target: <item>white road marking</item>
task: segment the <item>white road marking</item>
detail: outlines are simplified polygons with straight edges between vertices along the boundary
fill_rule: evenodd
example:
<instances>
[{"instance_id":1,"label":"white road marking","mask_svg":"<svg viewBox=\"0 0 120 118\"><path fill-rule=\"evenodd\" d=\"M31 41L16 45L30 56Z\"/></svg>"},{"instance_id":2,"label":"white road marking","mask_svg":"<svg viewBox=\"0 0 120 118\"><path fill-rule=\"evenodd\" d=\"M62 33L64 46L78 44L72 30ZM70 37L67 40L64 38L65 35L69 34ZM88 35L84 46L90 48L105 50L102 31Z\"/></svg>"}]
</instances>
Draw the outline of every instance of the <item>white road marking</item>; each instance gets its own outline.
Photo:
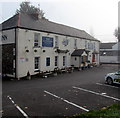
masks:
<instances>
[{"instance_id":1,"label":"white road marking","mask_svg":"<svg viewBox=\"0 0 120 118\"><path fill-rule=\"evenodd\" d=\"M117 98L110 96L99 93L89 90L86 89L73 86L74 89L82 90L83 91L91 93L97 95L101 96L112 99L118 101L120 101L120 99L118 98Z\"/></svg>"},{"instance_id":2,"label":"white road marking","mask_svg":"<svg viewBox=\"0 0 120 118\"><path fill-rule=\"evenodd\" d=\"M87 112L89 111L89 110L78 105L67 100L58 96L47 91L43 91L46 93L56 98L60 99L65 102L73 106L83 110Z\"/></svg>"},{"instance_id":3,"label":"white road marking","mask_svg":"<svg viewBox=\"0 0 120 118\"><path fill-rule=\"evenodd\" d=\"M96 83L97 85L110 87L113 88L117 88L118 89L120 87L117 87L109 85L98 83Z\"/></svg>"},{"instance_id":4,"label":"white road marking","mask_svg":"<svg viewBox=\"0 0 120 118\"><path fill-rule=\"evenodd\" d=\"M103 95L108 94L106 93L100 93Z\"/></svg>"},{"instance_id":5,"label":"white road marking","mask_svg":"<svg viewBox=\"0 0 120 118\"><path fill-rule=\"evenodd\" d=\"M24 117L29 118L27 114L16 104L15 103L10 96L7 96L7 97L14 105L22 114Z\"/></svg>"}]
</instances>

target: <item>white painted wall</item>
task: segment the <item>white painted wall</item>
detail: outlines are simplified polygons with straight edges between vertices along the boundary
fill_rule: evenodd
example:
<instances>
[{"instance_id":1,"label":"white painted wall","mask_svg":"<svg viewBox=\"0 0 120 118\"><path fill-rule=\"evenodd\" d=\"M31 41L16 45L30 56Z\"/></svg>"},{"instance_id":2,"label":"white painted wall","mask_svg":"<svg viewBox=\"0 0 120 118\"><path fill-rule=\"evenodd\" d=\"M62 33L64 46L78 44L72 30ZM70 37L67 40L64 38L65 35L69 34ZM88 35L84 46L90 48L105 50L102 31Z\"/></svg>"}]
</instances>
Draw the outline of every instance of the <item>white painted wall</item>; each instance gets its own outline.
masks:
<instances>
[{"instance_id":1,"label":"white painted wall","mask_svg":"<svg viewBox=\"0 0 120 118\"><path fill-rule=\"evenodd\" d=\"M100 62L102 63L120 63L120 62L118 62L118 56L100 56ZM120 42L119 42L112 46L112 49L99 49L102 51L114 51L112 50L116 51L120 50Z\"/></svg>"},{"instance_id":2,"label":"white painted wall","mask_svg":"<svg viewBox=\"0 0 120 118\"><path fill-rule=\"evenodd\" d=\"M80 67L80 57L76 56L72 56L71 58L72 60L72 64L70 64L75 66L73 67ZM76 57L76 61L75 59Z\"/></svg>"},{"instance_id":3,"label":"white painted wall","mask_svg":"<svg viewBox=\"0 0 120 118\"><path fill-rule=\"evenodd\" d=\"M118 56L100 56L100 62L107 63L118 63Z\"/></svg>"},{"instance_id":4,"label":"white painted wall","mask_svg":"<svg viewBox=\"0 0 120 118\"><path fill-rule=\"evenodd\" d=\"M47 33L43 32L28 30L21 29L17 29L18 39L16 43L17 47L17 74L17 78L19 78L27 75L28 70L32 76L33 75L37 72L34 72L34 57L40 57L40 68L39 66L40 71L50 71L54 69L55 68L54 63L55 65L55 56L58 56L58 66L59 68L63 68L63 56L66 56L66 65L64 66L71 66L72 64L71 54L72 54L75 49L74 45L74 41L76 38L77 42L77 49L85 49L85 39L81 39L72 37L68 37L60 35ZM13 30L9 30L3 31L3 34L7 35L7 40L2 42L4 44L15 43L15 29L11 29ZM52 47L42 47L42 36L53 37L54 39L54 46ZM59 49L63 50L67 50L68 48L69 52L67 54L63 53L61 53L59 54L54 51L57 50L53 47L55 47L55 37L58 36L59 44ZM41 47L37 48L34 48L34 33L40 33L40 37L39 42ZM99 42L97 41L93 41L87 40L87 42L90 42L95 43L96 46L95 50L99 52ZM50 57L51 63L49 67L46 67L46 57ZM92 56L91 56L94 49L87 49L91 52L90 53L89 57L88 57L90 61L92 60ZM62 42L67 39L69 42L67 46L65 46L62 43ZM29 51L27 54L26 50L30 50ZM34 52L34 50L37 50L37 52ZM42 51L45 50L45 52Z\"/></svg>"}]
</instances>

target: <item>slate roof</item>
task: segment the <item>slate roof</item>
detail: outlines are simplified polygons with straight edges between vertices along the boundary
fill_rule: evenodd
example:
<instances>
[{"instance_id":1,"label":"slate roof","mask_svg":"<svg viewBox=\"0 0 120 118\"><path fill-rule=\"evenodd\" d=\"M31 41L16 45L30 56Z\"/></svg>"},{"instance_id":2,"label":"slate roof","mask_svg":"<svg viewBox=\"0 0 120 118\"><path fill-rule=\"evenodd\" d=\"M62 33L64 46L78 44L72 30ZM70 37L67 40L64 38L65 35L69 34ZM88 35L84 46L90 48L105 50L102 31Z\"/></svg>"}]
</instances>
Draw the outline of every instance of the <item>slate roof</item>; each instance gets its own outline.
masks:
<instances>
[{"instance_id":1,"label":"slate roof","mask_svg":"<svg viewBox=\"0 0 120 118\"><path fill-rule=\"evenodd\" d=\"M112 49L112 46L116 44L117 43L114 42L110 43L101 43L100 45L100 49Z\"/></svg>"},{"instance_id":2,"label":"slate roof","mask_svg":"<svg viewBox=\"0 0 120 118\"><path fill-rule=\"evenodd\" d=\"M39 19L39 20L34 17L30 15L24 14L17 14L15 15L1 24L2 26L2 30L3 30L16 27L23 28L27 29L40 31L45 32L57 34L68 36L79 38L93 40L98 41L100 41L96 39L84 31L85 30L81 30L68 26L67 26L60 24L52 22L48 20L43 19Z\"/></svg>"},{"instance_id":3,"label":"slate roof","mask_svg":"<svg viewBox=\"0 0 120 118\"><path fill-rule=\"evenodd\" d=\"M77 49L75 50L74 51L71 55L72 56L81 56L82 55L84 51L88 54L90 52L84 49Z\"/></svg>"}]
</instances>

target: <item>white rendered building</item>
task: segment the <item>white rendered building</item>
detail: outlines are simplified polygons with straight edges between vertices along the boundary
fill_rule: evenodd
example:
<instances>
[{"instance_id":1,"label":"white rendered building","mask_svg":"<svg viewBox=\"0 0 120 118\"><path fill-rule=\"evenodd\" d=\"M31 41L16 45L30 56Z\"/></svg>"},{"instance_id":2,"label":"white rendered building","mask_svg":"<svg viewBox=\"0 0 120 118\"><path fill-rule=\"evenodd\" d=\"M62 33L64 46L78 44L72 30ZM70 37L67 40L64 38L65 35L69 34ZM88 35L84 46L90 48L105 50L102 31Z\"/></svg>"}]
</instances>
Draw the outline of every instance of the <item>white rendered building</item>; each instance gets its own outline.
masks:
<instances>
[{"instance_id":1,"label":"white rendered building","mask_svg":"<svg viewBox=\"0 0 120 118\"><path fill-rule=\"evenodd\" d=\"M7 20L1 24L2 26L1 32L2 32L1 38L2 44L1 42L2 48L2 59L3 65L2 63L3 74L5 74L12 77L18 78L25 77L29 71L30 75L34 75L40 72L41 71L51 71L55 69L56 67L60 68L69 67L72 65L77 66L79 67L81 62L86 61L90 61L90 63L94 63L95 62L98 66L99 64L99 40L97 40L84 31L78 29L63 25L52 22L48 20L39 19L38 17L34 15L18 14Z\"/></svg>"}]
</instances>

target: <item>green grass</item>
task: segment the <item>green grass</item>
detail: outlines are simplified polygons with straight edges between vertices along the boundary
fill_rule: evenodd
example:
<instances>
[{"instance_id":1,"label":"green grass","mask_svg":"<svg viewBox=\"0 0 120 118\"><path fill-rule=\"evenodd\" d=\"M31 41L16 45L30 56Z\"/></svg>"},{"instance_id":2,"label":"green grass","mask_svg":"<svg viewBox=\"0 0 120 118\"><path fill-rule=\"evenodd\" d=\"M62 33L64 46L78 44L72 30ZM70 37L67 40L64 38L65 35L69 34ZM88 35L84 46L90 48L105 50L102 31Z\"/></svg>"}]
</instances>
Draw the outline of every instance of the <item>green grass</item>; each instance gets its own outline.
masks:
<instances>
[{"instance_id":1,"label":"green grass","mask_svg":"<svg viewBox=\"0 0 120 118\"><path fill-rule=\"evenodd\" d=\"M97 110L86 112L88 113L84 113L72 116L73 117L68 117L71 118L120 118L120 104L115 104L113 105L105 108L101 108L103 109L97 111Z\"/></svg>"}]
</instances>

